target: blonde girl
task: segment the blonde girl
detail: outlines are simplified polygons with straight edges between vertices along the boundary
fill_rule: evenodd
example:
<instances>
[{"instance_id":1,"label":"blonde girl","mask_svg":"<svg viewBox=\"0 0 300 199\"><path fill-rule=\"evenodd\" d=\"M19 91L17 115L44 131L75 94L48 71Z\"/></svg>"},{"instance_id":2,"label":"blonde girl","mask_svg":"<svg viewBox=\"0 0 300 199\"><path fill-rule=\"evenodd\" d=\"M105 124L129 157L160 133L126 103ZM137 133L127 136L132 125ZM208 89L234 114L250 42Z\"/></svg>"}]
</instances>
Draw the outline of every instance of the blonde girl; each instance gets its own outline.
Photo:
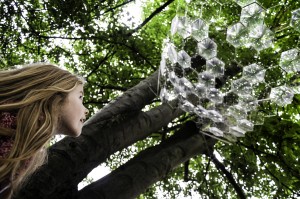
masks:
<instances>
[{"instance_id":1,"label":"blonde girl","mask_svg":"<svg viewBox=\"0 0 300 199\"><path fill-rule=\"evenodd\" d=\"M31 173L45 161L46 153L45 148L52 136L58 133L71 136L79 136L84 122L86 118L87 110L82 104L84 79L77 76L52 64L33 64L17 69L4 71L0 71L0 198L4 199L10 198L14 193Z\"/></svg>"}]
</instances>

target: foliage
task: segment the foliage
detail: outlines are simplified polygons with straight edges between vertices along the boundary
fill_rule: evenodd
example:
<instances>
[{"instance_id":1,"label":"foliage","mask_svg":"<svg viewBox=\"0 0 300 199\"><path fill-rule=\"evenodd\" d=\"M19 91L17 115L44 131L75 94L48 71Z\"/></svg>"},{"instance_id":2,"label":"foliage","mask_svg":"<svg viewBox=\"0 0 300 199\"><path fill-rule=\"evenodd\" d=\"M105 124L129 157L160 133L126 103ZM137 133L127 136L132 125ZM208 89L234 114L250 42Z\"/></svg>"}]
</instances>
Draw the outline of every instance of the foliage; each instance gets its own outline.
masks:
<instances>
[{"instance_id":1,"label":"foliage","mask_svg":"<svg viewBox=\"0 0 300 199\"><path fill-rule=\"evenodd\" d=\"M133 2L129 0L115 0L103 1L85 0L49 1L27 0L0 0L0 50L0 69L19 64L44 61L54 62L84 76L87 80L85 104L90 110L91 115L128 89L142 80L158 69L159 65L163 40L170 35L169 31L171 22L176 13L182 14L185 10L184 0L168 1L169 5L159 12L155 13L157 8L162 6L167 2L161 0L145 1L143 5L143 20L147 19L151 14L156 13L144 26L138 26L125 8ZM266 103L261 103L260 110L268 116L262 126L255 126L254 132L249 132L235 144L230 144L219 142L215 145L214 155L221 163L248 197L257 198L295 198L300 196L300 128L299 124L300 96L295 96L292 104L282 108ZM266 9L265 23L275 34L274 46L260 52L247 48L235 48L225 41L227 27L235 23L239 20L241 9L234 1L220 0L194 1L189 4L189 14L191 18L201 17L210 24L209 35L218 45L218 57L225 62L229 82L239 76L242 67L255 62L261 64L266 70L266 82L269 86L298 84L298 74L291 76L281 73L279 69L280 53L299 46L300 33L289 26L291 11L300 8L300 2L292 0L261 0L257 1ZM188 195L196 192L204 198L221 198L225 196L236 198L236 192L231 182L217 166L211 157L201 156L190 159L188 177L185 182L181 181L185 178L184 166L178 168L170 173L164 180L149 188L140 198L154 198L158 186L167 198L175 198L181 193ZM190 115L185 115L149 138L139 142L122 152L111 157L107 164L114 168L120 165L119 159L122 158L122 163L140 151L156 144L173 133Z\"/></svg>"}]
</instances>

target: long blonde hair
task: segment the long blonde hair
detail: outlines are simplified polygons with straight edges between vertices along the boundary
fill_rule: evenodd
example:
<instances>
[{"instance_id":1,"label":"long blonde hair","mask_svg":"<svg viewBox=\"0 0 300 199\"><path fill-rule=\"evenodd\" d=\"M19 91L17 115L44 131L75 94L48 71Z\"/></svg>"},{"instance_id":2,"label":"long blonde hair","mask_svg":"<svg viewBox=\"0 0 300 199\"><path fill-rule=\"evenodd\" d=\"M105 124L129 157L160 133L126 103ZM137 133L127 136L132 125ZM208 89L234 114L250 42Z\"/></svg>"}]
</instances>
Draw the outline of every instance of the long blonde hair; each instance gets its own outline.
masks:
<instances>
[{"instance_id":1,"label":"long blonde hair","mask_svg":"<svg viewBox=\"0 0 300 199\"><path fill-rule=\"evenodd\" d=\"M0 183L9 178L11 185L10 192L15 191L24 180L28 176L39 166L44 162L46 156L45 147L51 138L55 133L59 120L59 112L60 108L68 94L79 84L85 83L82 78L51 64L31 64L18 69L5 71L0 71L0 112L15 112L17 120L16 129L11 129L0 127L0 136L8 136L12 137L14 141L13 146L8 156L4 158L0 158ZM24 169L24 162L30 162Z\"/></svg>"}]
</instances>

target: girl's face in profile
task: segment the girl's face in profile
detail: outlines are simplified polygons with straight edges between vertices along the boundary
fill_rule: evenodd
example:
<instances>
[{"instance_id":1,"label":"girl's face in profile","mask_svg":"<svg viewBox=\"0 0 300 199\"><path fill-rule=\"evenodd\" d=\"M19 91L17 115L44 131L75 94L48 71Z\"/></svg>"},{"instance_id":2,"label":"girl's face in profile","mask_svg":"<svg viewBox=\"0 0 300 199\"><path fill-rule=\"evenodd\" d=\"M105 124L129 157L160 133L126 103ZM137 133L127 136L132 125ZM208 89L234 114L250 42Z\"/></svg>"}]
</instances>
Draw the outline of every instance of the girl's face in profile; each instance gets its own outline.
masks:
<instances>
[{"instance_id":1,"label":"girl's face in profile","mask_svg":"<svg viewBox=\"0 0 300 199\"><path fill-rule=\"evenodd\" d=\"M61 108L61 111L60 116L61 114L60 123L58 129L58 133L71 136L76 137L80 135L82 130L83 124L86 118L86 114L88 113L88 110L84 107L83 102L83 85L79 84L74 90L70 92L65 100L65 101Z\"/></svg>"}]
</instances>

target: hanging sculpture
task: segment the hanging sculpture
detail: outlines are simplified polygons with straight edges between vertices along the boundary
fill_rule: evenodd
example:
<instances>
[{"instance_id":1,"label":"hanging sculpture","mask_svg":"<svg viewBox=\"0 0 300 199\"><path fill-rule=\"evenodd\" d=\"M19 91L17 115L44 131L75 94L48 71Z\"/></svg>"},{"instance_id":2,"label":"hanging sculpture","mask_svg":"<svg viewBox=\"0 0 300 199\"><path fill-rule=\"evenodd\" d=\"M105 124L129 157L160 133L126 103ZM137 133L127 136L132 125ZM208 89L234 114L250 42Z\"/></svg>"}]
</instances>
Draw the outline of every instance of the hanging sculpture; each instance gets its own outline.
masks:
<instances>
[{"instance_id":1,"label":"hanging sculpture","mask_svg":"<svg viewBox=\"0 0 300 199\"><path fill-rule=\"evenodd\" d=\"M170 37L165 40L161 59L160 70L160 76L161 88L160 97L163 102L168 102L177 99L181 109L198 117L201 124L201 131L209 134L232 142L236 141L238 137L243 137L245 133L253 130L254 126L263 124L263 119L265 115L256 109L260 103L267 102L281 106L285 106L291 103L293 98L294 94L300 94L300 88L296 86L284 85L273 87L265 83L265 76L267 69L262 66L258 63L253 63L243 67L241 78L227 80L220 86L215 81L223 78L226 68L225 63L218 56L217 51L218 45L213 39L209 37L209 24L204 20L200 18L192 20L185 14L183 15L177 14L173 19L171 24ZM239 22L231 25L227 28L226 41L236 48L252 48L259 52L273 46L274 34L264 23L265 11L255 0L237 0L236 3L242 8ZM295 73L300 71L300 49L294 48L281 53L279 65L283 74ZM290 24L296 31L300 31L300 9L292 11L292 16ZM259 98L254 93L261 84L266 84L268 95L264 98ZM198 56L205 60L205 67L199 70L193 64L193 60ZM193 41L194 51L186 51L180 42L184 43L188 39Z\"/></svg>"}]
</instances>

